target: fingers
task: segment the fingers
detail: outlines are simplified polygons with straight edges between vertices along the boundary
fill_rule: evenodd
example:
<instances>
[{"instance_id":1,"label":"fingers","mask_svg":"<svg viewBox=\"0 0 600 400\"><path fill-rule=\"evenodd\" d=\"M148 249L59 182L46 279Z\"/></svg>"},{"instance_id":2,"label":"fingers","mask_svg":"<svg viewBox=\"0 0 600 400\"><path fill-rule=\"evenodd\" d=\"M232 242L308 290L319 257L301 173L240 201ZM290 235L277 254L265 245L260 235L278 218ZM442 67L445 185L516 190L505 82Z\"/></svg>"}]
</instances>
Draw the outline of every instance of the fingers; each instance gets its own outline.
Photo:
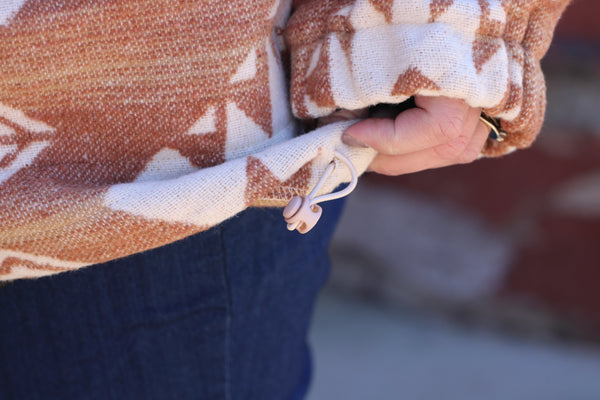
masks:
<instances>
[{"instance_id":1,"label":"fingers","mask_svg":"<svg viewBox=\"0 0 600 400\"><path fill-rule=\"evenodd\" d=\"M376 150L378 154L369 168L373 171L388 175L397 175L457 164L469 163L478 158L489 134L489 128L480 121L481 110L470 106L463 101L444 97L429 97L415 96L415 103L417 107L404 111L394 119L370 118L355 124L348 129L341 139L347 144L355 146L370 147Z\"/></svg>"},{"instance_id":2,"label":"fingers","mask_svg":"<svg viewBox=\"0 0 600 400\"><path fill-rule=\"evenodd\" d=\"M457 164L464 164L472 162L479 158L482 149L489 135L489 129L484 124L477 120L475 125L472 129L473 133L467 141L462 137L440 145L411 153L398 155L394 155L378 154L370 166L370 169L381 174L393 176L411 173L429 169L444 167Z\"/></svg>"},{"instance_id":3,"label":"fingers","mask_svg":"<svg viewBox=\"0 0 600 400\"><path fill-rule=\"evenodd\" d=\"M395 120L389 119L372 118L364 120L348 128L342 139L346 144L355 146L372 147L381 154L395 155L412 153L456 140L465 135L465 126L474 121L473 114L474 109L468 106L464 101L442 97L422 97L416 96L415 101L417 107L405 111L398 115ZM465 136L462 140L468 140Z\"/></svg>"}]
</instances>

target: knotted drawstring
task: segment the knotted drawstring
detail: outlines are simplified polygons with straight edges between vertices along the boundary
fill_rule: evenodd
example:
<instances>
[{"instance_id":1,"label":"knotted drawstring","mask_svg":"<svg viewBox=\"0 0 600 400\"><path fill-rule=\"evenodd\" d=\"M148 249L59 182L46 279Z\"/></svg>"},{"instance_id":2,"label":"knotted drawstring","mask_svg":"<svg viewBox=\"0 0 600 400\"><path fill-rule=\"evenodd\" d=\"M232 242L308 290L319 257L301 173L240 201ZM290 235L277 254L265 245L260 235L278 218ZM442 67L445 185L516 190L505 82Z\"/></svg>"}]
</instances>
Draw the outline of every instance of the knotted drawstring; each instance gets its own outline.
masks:
<instances>
[{"instance_id":1,"label":"knotted drawstring","mask_svg":"<svg viewBox=\"0 0 600 400\"><path fill-rule=\"evenodd\" d=\"M287 223L287 229L291 231L296 230L303 234L311 230L317 223L322 213L322 209L317 203L333 200L344 197L351 193L357 185L358 175L354 166L348 158L339 152L335 150L335 157L342 161L348 168L351 174L351 181L345 188L340 191L315 197L318 192L326 180L336 168L335 159L330 163L317 184L313 189L308 196L294 196L283 211L283 215Z\"/></svg>"}]
</instances>

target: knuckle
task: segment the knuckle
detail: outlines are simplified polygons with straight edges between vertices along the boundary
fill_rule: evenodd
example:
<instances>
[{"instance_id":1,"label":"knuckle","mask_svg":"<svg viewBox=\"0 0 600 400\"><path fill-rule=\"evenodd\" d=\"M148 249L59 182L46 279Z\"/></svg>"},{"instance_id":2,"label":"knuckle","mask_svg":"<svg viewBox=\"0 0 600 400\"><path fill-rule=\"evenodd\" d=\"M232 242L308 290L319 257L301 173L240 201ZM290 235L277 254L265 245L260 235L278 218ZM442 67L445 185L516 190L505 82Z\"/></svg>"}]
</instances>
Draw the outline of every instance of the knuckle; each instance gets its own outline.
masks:
<instances>
[{"instance_id":1,"label":"knuckle","mask_svg":"<svg viewBox=\"0 0 600 400\"><path fill-rule=\"evenodd\" d=\"M455 140L461 136L463 128L465 122L464 117L459 114L454 114L452 115L446 116L443 120L439 122L439 129L441 129L442 134L445 139L449 141Z\"/></svg>"},{"instance_id":2,"label":"knuckle","mask_svg":"<svg viewBox=\"0 0 600 400\"><path fill-rule=\"evenodd\" d=\"M382 162L376 158L374 162L370 165L370 169L375 172L382 175L391 176L396 176L401 174L397 167L391 163L387 162Z\"/></svg>"},{"instance_id":3,"label":"knuckle","mask_svg":"<svg viewBox=\"0 0 600 400\"><path fill-rule=\"evenodd\" d=\"M468 164L473 162L477 160L480 154L480 150L479 152L476 148L467 148L461 155L459 158L459 162L463 164Z\"/></svg>"},{"instance_id":4,"label":"knuckle","mask_svg":"<svg viewBox=\"0 0 600 400\"><path fill-rule=\"evenodd\" d=\"M435 147L435 151L437 156L446 161L458 162L462 162L463 157L468 145L468 138L465 136L460 136L442 145Z\"/></svg>"},{"instance_id":5,"label":"knuckle","mask_svg":"<svg viewBox=\"0 0 600 400\"><path fill-rule=\"evenodd\" d=\"M381 152L391 155L399 153L403 144L394 120L388 119L374 119L377 133L375 136L378 137L378 142Z\"/></svg>"}]
</instances>

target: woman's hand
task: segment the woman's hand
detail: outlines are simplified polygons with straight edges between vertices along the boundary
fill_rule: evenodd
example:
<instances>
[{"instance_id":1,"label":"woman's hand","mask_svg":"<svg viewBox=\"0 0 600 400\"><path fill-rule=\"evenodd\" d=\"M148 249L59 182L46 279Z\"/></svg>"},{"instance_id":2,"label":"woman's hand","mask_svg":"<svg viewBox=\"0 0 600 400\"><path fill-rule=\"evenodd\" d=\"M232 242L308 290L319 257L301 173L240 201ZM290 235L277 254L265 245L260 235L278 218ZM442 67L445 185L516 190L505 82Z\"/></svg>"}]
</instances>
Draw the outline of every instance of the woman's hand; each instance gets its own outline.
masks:
<instances>
[{"instance_id":1,"label":"woman's hand","mask_svg":"<svg viewBox=\"0 0 600 400\"><path fill-rule=\"evenodd\" d=\"M370 170L386 175L398 175L458 164L470 163L478 158L489 134L489 128L479 120L481 109L470 107L465 101L443 97L435 97L415 96L416 108L409 109L397 115L395 119L375 118L368 118L349 127L342 137L343 142L350 146L370 147L379 152L370 166ZM328 122L352 117L361 116L361 111L355 112L343 110L328 118Z\"/></svg>"}]
</instances>

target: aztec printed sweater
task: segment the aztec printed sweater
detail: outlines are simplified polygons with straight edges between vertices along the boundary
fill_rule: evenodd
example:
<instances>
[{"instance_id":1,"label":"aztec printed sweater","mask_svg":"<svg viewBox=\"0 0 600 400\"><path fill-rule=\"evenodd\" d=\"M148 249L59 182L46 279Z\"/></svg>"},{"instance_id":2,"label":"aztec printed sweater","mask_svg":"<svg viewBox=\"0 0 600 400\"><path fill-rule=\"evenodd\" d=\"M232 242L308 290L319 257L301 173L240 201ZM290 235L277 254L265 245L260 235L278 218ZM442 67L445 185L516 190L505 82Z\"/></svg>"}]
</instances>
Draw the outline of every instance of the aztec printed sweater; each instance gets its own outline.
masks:
<instances>
[{"instance_id":1,"label":"aztec printed sweater","mask_svg":"<svg viewBox=\"0 0 600 400\"><path fill-rule=\"evenodd\" d=\"M499 155L530 144L541 127L545 105L545 85L539 62L550 43L553 29L568 0L298 0L203 0L5 0L0 3L0 280L43 276L102 262L170 243L216 225L248 207L284 206L294 195L310 192L338 151L348 156L360 174L375 156L372 150L345 147L339 138L349 122L332 124L301 135L296 120L322 117L339 108L355 109L382 103L399 103L416 94L461 98L499 119L508 136L504 143L488 142L484 155ZM341 164L326 181L321 192L331 191L351 176Z\"/></svg>"}]
</instances>

